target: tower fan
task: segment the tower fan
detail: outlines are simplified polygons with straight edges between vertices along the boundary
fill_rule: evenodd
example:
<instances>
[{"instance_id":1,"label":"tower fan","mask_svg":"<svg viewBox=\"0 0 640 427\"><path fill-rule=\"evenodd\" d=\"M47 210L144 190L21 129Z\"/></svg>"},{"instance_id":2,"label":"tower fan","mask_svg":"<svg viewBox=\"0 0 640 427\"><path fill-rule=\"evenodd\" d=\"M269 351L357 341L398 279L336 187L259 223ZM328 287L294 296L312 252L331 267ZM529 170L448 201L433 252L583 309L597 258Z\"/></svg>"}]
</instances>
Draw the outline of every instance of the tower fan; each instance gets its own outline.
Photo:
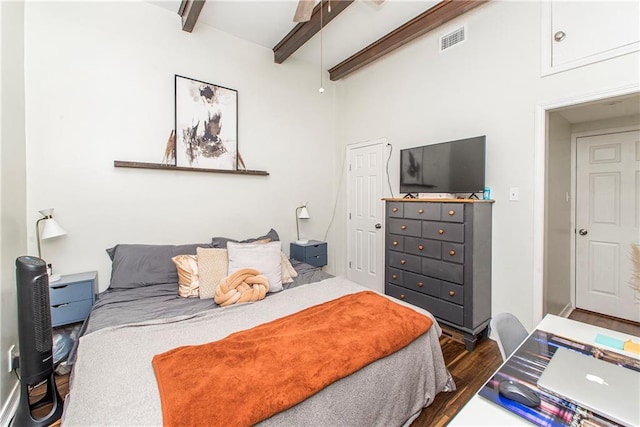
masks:
<instances>
[{"instance_id":1,"label":"tower fan","mask_svg":"<svg viewBox=\"0 0 640 427\"><path fill-rule=\"evenodd\" d=\"M49 283L45 261L36 257L22 256L16 259L16 282L17 290L19 347L20 397L17 411L11 423L11 427L34 426L47 426L61 418L63 407L61 398L56 387L53 360L52 326L51 322L49 288ZM30 403L29 393L35 386L46 382L46 393L38 402ZM49 413L42 417L34 417L33 410L48 404L52 404Z\"/></svg>"}]
</instances>

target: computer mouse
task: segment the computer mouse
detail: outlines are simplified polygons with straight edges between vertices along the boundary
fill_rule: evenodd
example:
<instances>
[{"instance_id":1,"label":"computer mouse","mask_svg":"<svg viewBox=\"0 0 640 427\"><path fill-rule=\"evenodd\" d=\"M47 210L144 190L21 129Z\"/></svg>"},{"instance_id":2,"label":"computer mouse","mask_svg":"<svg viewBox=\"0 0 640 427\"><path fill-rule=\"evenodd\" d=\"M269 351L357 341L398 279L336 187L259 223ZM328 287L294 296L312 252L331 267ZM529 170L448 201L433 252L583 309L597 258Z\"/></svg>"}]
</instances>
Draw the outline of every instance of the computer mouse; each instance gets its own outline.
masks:
<instances>
[{"instance_id":1,"label":"computer mouse","mask_svg":"<svg viewBox=\"0 0 640 427\"><path fill-rule=\"evenodd\" d=\"M536 407L540 405L541 401L537 393L528 387L522 384L509 380L500 381L499 388L499 394L508 399L513 400L529 407Z\"/></svg>"}]
</instances>

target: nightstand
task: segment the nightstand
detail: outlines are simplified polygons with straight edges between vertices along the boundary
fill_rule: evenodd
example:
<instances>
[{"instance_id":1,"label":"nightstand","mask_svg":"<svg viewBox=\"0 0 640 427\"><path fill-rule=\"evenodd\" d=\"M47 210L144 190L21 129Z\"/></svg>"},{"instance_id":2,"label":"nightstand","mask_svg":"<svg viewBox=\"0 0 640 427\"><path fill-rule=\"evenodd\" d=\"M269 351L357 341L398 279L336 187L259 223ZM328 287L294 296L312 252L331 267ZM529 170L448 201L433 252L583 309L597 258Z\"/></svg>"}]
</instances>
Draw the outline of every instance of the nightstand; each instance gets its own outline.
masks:
<instances>
[{"instance_id":1,"label":"nightstand","mask_svg":"<svg viewBox=\"0 0 640 427\"><path fill-rule=\"evenodd\" d=\"M95 301L95 293L97 278L97 271L83 273L63 275L60 280L49 283L50 293L51 317L52 326L56 327L73 323L85 321Z\"/></svg>"},{"instance_id":2,"label":"nightstand","mask_svg":"<svg viewBox=\"0 0 640 427\"><path fill-rule=\"evenodd\" d=\"M313 266L320 267L327 265L327 243L325 242L315 240L311 240L306 243L302 243L294 242L290 244L290 257Z\"/></svg>"}]
</instances>

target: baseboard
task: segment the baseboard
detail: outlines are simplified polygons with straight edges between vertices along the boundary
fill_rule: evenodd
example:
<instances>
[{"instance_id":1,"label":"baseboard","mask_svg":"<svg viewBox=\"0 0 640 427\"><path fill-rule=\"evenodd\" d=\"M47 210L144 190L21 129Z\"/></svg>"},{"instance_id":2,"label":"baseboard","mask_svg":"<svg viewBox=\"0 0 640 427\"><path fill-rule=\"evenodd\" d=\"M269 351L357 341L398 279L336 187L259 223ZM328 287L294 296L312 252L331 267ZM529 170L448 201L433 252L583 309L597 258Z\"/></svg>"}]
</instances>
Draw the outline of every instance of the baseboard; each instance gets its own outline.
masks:
<instances>
[{"instance_id":1,"label":"baseboard","mask_svg":"<svg viewBox=\"0 0 640 427\"><path fill-rule=\"evenodd\" d=\"M7 400L3 405L2 409L0 413L0 426L4 427L8 426L16 411L18 406L19 401L20 389L20 382L16 381L15 385L11 391Z\"/></svg>"},{"instance_id":2,"label":"baseboard","mask_svg":"<svg viewBox=\"0 0 640 427\"><path fill-rule=\"evenodd\" d=\"M569 302L563 309L558 315L558 316L566 318L568 318L574 309L574 308Z\"/></svg>"}]
</instances>

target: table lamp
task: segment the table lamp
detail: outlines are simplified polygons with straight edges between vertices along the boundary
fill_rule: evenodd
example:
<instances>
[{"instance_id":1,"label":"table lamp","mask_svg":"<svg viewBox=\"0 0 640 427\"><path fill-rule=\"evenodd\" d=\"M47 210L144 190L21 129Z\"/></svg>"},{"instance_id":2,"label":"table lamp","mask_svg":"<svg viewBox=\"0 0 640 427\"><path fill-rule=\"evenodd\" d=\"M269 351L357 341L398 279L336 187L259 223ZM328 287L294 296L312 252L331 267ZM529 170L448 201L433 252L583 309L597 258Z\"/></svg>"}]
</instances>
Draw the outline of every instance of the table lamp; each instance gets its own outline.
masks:
<instances>
[{"instance_id":1,"label":"table lamp","mask_svg":"<svg viewBox=\"0 0 640 427\"><path fill-rule=\"evenodd\" d=\"M38 251L38 257L42 259L41 252L41 240L49 239L67 234L65 230L53 219L52 215L54 208L38 211L43 217L37 220L36 225L37 245ZM53 282L60 279L60 275L54 275L50 273L49 281ZM42 231L40 231L40 223L43 223Z\"/></svg>"},{"instance_id":2,"label":"table lamp","mask_svg":"<svg viewBox=\"0 0 640 427\"><path fill-rule=\"evenodd\" d=\"M310 216L307 209L307 203L305 202L304 204L296 208L296 221L297 235L297 239L296 243L302 243L300 244L308 243L308 239L305 239L301 240L299 234L299 219L308 219L311 217Z\"/></svg>"}]
</instances>

